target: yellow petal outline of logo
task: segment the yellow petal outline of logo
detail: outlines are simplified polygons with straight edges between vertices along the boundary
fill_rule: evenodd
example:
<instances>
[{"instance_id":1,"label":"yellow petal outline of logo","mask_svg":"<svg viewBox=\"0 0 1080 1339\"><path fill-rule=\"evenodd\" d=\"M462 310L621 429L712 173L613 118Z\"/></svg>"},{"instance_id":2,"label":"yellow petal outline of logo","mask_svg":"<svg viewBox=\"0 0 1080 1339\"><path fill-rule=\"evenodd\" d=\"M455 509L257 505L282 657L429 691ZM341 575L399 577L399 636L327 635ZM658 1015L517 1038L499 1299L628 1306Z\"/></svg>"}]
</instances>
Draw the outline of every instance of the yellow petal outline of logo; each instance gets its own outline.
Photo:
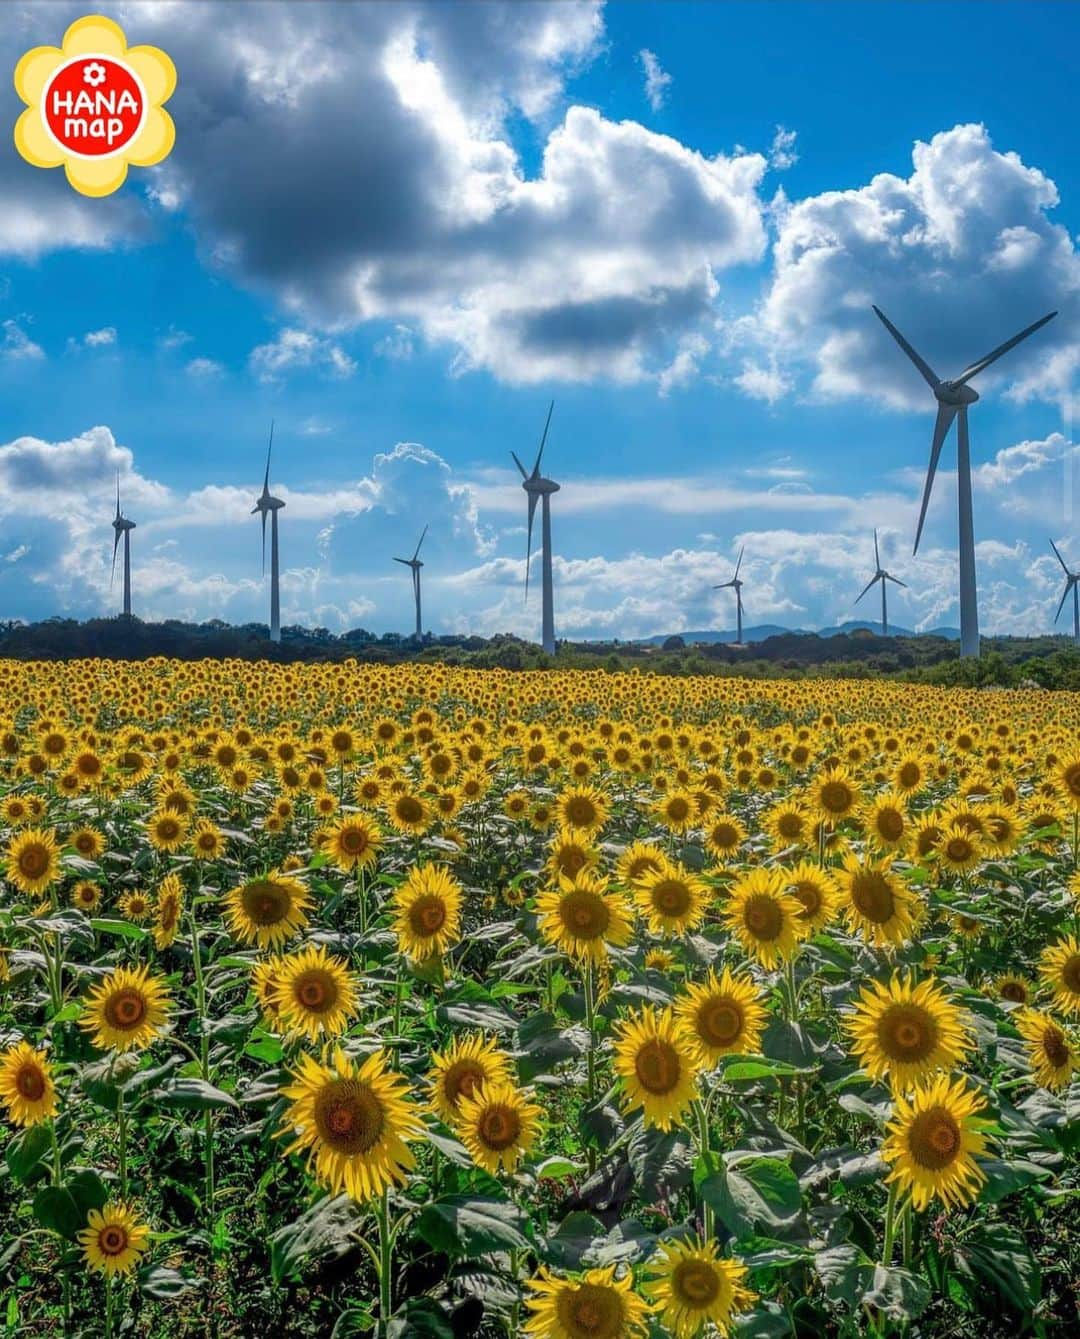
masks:
<instances>
[{"instance_id":1,"label":"yellow petal outline of logo","mask_svg":"<svg viewBox=\"0 0 1080 1339\"><path fill-rule=\"evenodd\" d=\"M74 190L86 196L101 197L114 193L125 181L129 165L151 167L165 159L175 143L175 125L163 105L176 89L177 73L170 56L150 44L128 48L123 28L107 17L91 14L72 23L65 32L62 47L38 46L25 53L14 69L14 86L26 108L15 123L14 140L18 152L28 163L39 168L64 167L67 180ZM57 67L80 55L104 55L127 67L138 77L145 91L146 112L140 132L116 153L89 158L65 151L47 131L41 115L42 96Z\"/></svg>"}]
</instances>

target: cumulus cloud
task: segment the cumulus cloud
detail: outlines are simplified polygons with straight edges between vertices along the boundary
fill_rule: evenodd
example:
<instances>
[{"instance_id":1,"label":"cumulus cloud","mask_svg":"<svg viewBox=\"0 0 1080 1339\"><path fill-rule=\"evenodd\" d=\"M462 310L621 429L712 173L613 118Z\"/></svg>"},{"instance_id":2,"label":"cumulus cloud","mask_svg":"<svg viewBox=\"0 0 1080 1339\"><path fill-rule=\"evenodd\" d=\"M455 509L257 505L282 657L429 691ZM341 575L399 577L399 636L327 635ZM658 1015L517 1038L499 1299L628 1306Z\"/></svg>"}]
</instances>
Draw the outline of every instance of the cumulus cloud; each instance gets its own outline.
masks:
<instances>
[{"instance_id":1,"label":"cumulus cloud","mask_svg":"<svg viewBox=\"0 0 1080 1339\"><path fill-rule=\"evenodd\" d=\"M883 172L857 189L825 192L787 205L778 220L771 281L759 314L758 335L786 357L810 364L814 392L823 397L871 397L895 407L927 407L928 393L919 376L872 314L871 302L882 308L943 378L952 375L1048 311L1061 308L1061 316L979 378L980 392L1003 380L1028 393L1057 399L1080 358L1080 258L1068 230L1049 216L1059 200L1056 186L1038 167L1025 164L1015 152L996 150L984 125L956 125L913 147L913 172L906 178Z\"/></svg>"},{"instance_id":2,"label":"cumulus cloud","mask_svg":"<svg viewBox=\"0 0 1080 1339\"><path fill-rule=\"evenodd\" d=\"M769 153L769 166L776 171L786 170L796 164L799 156L796 150L797 132L789 130L781 125L777 125Z\"/></svg>"},{"instance_id":3,"label":"cumulus cloud","mask_svg":"<svg viewBox=\"0 0 1080 1339\"><path fill-rule=\"evenodd\" d=\"M672 76L664 70L655 54L650 49L644 48L637 54L644 73L644 87L646 99L654 112L661 110L667 98L667 91L673 81Z\"/></svg>"},{"instance_id":4,"label":"cumulus cloud","mask_svg":"<svg viewBox=\"0 0 1080 1339\"><path fill-rule=\"evenodd\" d=\"M104 347L114 345L117 340L117 332L115 327L110 326L87 332L83 338L84 345L88 347Z\"/></svg>"},{"instance_id":5,"label":"cumulus cloud","mask_svg":"<svg viewBox=\"0 0 1080 1339\"><path fill-rule=\"evenodd\" d=\"M287 327L281 330L276 339L253 349L249 358L249 366L261 381L274 381L280 379L283 374L294 369L319 367L337 376L350 376L357 366L338 344L302 329Z\"/></svg>"},{"instance_id":6,"label":"cumulus cloud","mask_svg":"<svg viewBox=\"0 0 1080 1339\"><path fill-rule=\"evenodd\" d=\"M0 358L13 361L44 359L45 355L42 347L32 340L16 319L9 318L0 323Z\"/></svg>"},{"instance_id":7,"label":"cumulus cloud","mask_svg":"<svg viewBox=\"0 0 1080 1339\"><path fill-rule=\"evenodd\" d=\"M197 378L215 378L224 374L224 367L220 362L203 356L199 356L188 361L184 370L190 375Z\"/></svg>"}]
</instances>

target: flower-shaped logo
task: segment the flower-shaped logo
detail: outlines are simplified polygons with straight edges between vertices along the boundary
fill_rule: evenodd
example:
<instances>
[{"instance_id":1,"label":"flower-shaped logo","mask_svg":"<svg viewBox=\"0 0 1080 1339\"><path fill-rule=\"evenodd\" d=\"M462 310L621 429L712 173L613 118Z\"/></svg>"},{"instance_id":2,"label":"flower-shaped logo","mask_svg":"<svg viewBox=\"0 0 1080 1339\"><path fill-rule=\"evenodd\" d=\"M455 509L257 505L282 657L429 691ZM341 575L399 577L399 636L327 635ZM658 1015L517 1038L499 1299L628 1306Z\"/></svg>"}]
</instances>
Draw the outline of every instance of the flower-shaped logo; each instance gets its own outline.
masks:
<instances>
[{"instance_id":1,"label":"flower-shaped logo","mask_svg":"<svg viewBox=\"0 0 1080 1339\"><path fill-rule=\"evenodd\" d=\"M173 121L163 106L176 87L176 70L170 58L155 46L128 47L123 29L105 16L85 16L65 31L62 48L41 45L24 54L13 73L16 90L27 107L16 123L14 135L17 151L33 166L48 168L63 165L69 185L86 196L105 196L117 190L125 180L129 165L151 166L164 160L176 139Z\"/></svg>"}]
</instances>

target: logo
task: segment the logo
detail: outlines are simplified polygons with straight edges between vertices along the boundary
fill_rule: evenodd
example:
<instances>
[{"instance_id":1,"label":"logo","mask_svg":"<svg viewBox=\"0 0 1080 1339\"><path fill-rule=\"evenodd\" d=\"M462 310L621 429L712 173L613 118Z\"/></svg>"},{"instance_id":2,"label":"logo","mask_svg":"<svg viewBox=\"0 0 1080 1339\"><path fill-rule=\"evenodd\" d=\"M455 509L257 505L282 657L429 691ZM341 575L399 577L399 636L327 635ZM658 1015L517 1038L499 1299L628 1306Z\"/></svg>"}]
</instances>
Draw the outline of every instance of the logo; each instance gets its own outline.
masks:
<instances>
[{"instance_id":1,"label":"logo","mask_svg":"<svg viewBox=\"0 0 1080 1339\"><path fill-rule=\"evenodd\" d=\"M115 192L125 181L129 165L144 167L162 162L174 145L175 124L163 106L176 88L176 70L171 60L161 49L146 45L128 48L124 30L104 16L87 16L73 23L64 34L62 47L40 46L26 52L13 72L16 91L27 107L15 124L14 141L21 156L35 167L48 168L63 166L70 186L84 195L101 197Z\"/></svg>"}]
</instances>

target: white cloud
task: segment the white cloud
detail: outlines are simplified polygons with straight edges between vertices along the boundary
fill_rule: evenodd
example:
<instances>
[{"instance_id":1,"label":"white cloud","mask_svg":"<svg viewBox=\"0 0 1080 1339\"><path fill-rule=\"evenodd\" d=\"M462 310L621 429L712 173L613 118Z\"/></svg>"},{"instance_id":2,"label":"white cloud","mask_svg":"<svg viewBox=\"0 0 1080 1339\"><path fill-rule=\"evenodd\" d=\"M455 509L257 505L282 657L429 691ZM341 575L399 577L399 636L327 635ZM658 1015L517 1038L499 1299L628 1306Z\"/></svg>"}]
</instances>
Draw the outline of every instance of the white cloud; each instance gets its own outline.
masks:
<instances>
[{"instance_id":1,"label":"white cloud","mask_svg":"<svg viewBox=\"0 0 1080 1339\"><path fill-rule=\"evenodd\" d=\"M44 359L45 355L42 347L33 341L14 318L9 318L0 323L0 358L15 361Z\"/></svg>"},{"instance_id":2,"label":"white cloud","mask_svg":"<svg viewBox=\"0 0 1080 1339\"><path fill-rule=\"evenodd\" d=\"M647 101L654 112L660 111L666 101L668 89L673 81L672 76L662 68L655 54L647 48L643 48L638 54L638 59L642 66L645 78L645 93Z\"/></svg>"},{"instance_id":3,"label":"white cloud","mask_svg":"<svg viewBox=\"0 0 1080 1339\"><path fill-rule=\"evenodd\" d=\"M185 370L189 375L199 378L215 378L224 374L224 366L219 362L209 358L200 356L192 359L185 365Z\"/></svg>"},{"instance_id":4,"label":"white cloud","mask_svg":"<svg viewBox=\"0 0 1080 1339\"><path fill-rule=\"evenodd\" d=\"M781 125L777 125L769 154L769 164L772 169L778 171L786 170L798 162L798 154L795 148L797 137L797 132L789 130Z\"/></svg>"},{"instance_id":5,"label":"white cloud","mask_svg":"<svg viewBox=\"0 0 1080 1339\"><path fill-rule=\"evenodd\" d=\"M117 340L117 332L115 327L109 326L85 333L83 340L84 345L88 347L104 347L114 345Z\"/></svg>"},{"instance_id":6,"label":"white cloud","mask_svg":"<svg viewBox=\"0 0 1080 1339\"><path fill-rule=\"evenodd\" d=\"M741 372L732 379L746 394L755 399L763 400L771 406L788 394L792 388L792 381L780 370L776 358L771 358L766 365L750 359L744 360Z\"/></svg>"},{"instance_id":7,"label":"white cloud","mask_svg":"<svg viewBox=\"0 0 1080 1339\"><path fill-rule=\"evenodd\" d=\"M378 341L374 346L375 354L392 360L405 361L411 358L414 352L413 333L408 325L396 324L391 332Z\"/></svg>"},{"instance_id":8,"label":"white cloud","mask_svg":"<svg viewBox=\"0 0 1080 1339\"><path fill-rule=\"evenodd\" d=\"M284 373L300 368L320 368L340 377L347 377L355 371L356 365L336 343L299 328L287 327L281 330L274 341L258 346L250 352L249 365L260 381L277 381Z\"/></svg>"}]
</instances>

